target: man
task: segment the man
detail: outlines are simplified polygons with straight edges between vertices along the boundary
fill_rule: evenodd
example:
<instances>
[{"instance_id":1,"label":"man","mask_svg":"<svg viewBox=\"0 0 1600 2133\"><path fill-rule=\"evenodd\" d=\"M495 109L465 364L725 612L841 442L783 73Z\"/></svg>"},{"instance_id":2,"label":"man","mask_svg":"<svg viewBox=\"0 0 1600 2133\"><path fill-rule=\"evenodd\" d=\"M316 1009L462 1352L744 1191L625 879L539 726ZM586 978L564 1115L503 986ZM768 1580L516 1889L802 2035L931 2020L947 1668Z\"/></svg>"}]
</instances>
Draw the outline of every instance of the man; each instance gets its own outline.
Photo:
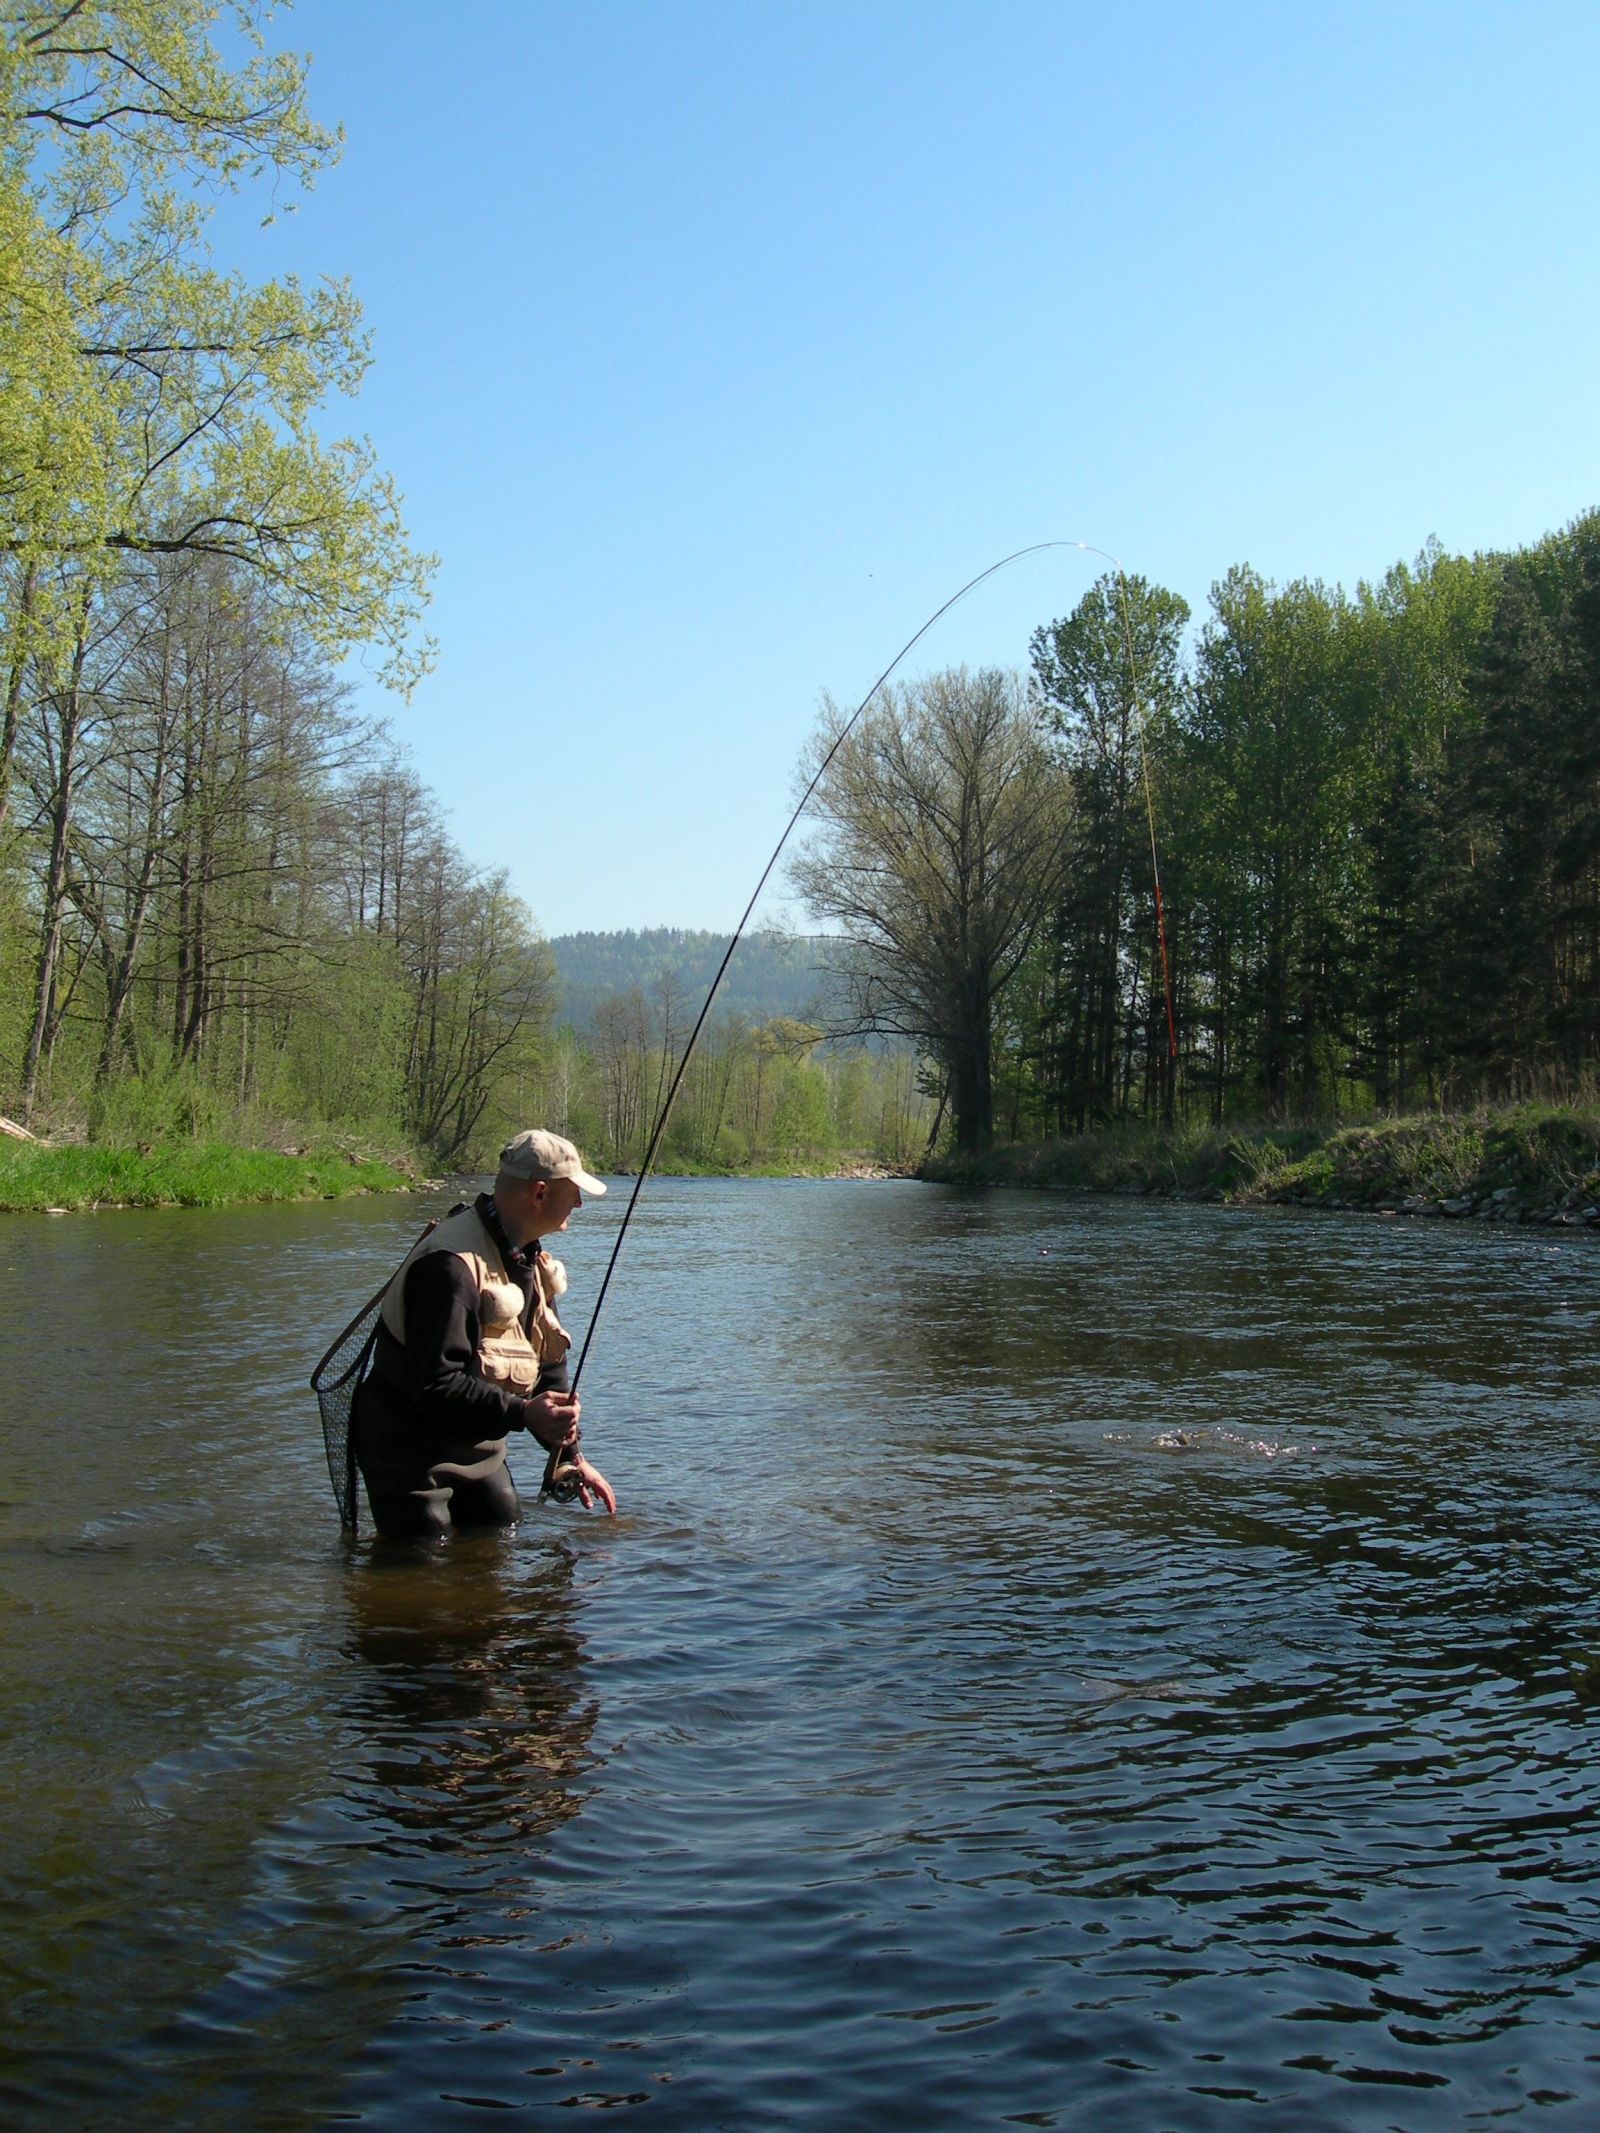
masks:
<instances>
[{"instance_id":1,"label":"man","mask_svg":"<svg viewBox=\"0 0 1600 2133\"><path fill-rule=\"evenodd\" d=\"M358 1392L353 1419L356 1452L379 1535L442 1537L454 1527L513 1525L523 1509L505 1458L508 1434L526 1429L576 1477L579 1497L615 1515L615 1492L579 1452L579 1400L569 1389L566 1358L570 1341L552 1306L563 1277L540 1240L564 1230L586 1193L603 1196L606 1186L586 1171L573 1143L548 1131L518 1133L501 1152L493 1191L444 1219L414 1248L385 1291L370 1372Z\"/></svg>"}]
</instances>

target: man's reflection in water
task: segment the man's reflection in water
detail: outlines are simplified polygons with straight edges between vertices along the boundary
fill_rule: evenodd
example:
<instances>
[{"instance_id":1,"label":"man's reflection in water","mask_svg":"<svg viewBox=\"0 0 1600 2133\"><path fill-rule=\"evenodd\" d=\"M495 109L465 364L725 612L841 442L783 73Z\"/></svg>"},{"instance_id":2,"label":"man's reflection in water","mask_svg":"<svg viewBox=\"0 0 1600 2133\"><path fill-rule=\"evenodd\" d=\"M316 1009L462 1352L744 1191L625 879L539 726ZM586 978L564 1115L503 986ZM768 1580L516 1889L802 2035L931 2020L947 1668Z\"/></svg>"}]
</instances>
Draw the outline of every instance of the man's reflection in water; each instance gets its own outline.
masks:
<instances>
[{"instance_id":1,"label":"man's reflection in water","mask_svg":"<svg viewBox=\"0 0 1600 2133\"><path fill-rule=\"evenodd\" d=\"M580 1810L597 1705L580 1692L584 1648L576 1628L572 1558L563 1546L537 1549L488 1533L459 1536L444 1550L381 1542L351 1578L352 1652L360 1664L347 1714L366 1751L350 1800L358 1815L392 1827L400 1851L469 1852L475 1857L541 1836Z\"/></svg>"}]
</instances>

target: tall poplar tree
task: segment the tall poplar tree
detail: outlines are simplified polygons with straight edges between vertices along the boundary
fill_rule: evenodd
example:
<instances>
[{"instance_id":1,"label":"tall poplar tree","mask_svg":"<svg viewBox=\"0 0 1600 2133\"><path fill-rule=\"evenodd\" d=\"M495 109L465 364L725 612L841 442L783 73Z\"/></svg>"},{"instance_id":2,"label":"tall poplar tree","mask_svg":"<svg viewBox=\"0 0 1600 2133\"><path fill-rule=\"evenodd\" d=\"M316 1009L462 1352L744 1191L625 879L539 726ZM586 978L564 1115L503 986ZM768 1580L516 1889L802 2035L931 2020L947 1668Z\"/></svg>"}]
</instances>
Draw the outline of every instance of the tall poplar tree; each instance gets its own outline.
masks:
<instances>
[{"instance_id":1,"label":"tall poplar tree","mask_svg":"<svg viewBox=\"0 0 1600 2133\"><path fill-rule=\"evenodd\" d=\"M1051 917L1035 1032L1029 1038L1060 1130L1111 1118L1127 1107L1131 1062L1141 1055L1164 1063L1167 1049L1144 772L1144 750L1168 754L1183 696L1182 641L1190 610L1181 598L1141 577L1102 576L1068 616L1034 632L1030 645L1036 698L1072 792L1070 842L1060 902Z\"/></svg>"}]
</instances>

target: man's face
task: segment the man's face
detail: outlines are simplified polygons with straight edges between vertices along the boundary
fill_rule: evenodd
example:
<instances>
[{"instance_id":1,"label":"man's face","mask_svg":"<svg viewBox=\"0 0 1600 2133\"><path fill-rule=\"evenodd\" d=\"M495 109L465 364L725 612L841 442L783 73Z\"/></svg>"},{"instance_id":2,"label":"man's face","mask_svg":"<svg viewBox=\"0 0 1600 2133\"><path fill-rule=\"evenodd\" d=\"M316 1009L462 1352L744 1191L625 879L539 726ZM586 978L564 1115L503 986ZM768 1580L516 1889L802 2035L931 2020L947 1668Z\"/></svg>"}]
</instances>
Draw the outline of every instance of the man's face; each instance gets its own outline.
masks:
<instances>
[{"instance_id":1,"label":"man's face","mask_svg":"<svg viewBox=\"0 0 1600 2133\"><path fill-rule=\"evenodd\" d=\"M530 1189L531 1218L534 1225L531 1235L538 1237L565 1231L570 1216L583 1204L580 1188L570 1179L535 1180Z\"/></svg>"}]
</instances>

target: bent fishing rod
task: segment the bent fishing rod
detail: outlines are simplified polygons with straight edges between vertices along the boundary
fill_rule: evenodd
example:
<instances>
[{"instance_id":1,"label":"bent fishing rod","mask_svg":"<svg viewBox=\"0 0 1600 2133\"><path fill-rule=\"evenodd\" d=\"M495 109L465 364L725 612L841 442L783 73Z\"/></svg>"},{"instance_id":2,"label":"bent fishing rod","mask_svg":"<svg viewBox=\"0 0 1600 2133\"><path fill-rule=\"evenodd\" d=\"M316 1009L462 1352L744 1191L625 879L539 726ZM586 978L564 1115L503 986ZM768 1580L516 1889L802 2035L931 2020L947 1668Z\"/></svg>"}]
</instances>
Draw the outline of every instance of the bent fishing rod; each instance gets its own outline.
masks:
<instances>
[{"instance_id":1,"label":"bent fishing rod","mask_svg":"<svg viewBox=\"0 0 1600 2133\"><path fill-rule=\"evenodd\" d=\"M1119 559L1085 541L1047 540L1018 549L985 568L942 603L911 636L872 685L827 748L768 859L719 964L657 1114L625 1211L617 1230L570 1385L576 1394L627 1231L664 1135L672 1107L721 984L775 866L820 783L854 728L912 650L945 614L990 577L1028 557L1057 549L1071 549L1100 556L1116 569L1132 698L1137 721L1153 864L1171 1056L1176 1059L1177 1047L1164 913L1156 841L1154 806L1135 662L1126 575Z\"/></svg>"}]
</instances>

